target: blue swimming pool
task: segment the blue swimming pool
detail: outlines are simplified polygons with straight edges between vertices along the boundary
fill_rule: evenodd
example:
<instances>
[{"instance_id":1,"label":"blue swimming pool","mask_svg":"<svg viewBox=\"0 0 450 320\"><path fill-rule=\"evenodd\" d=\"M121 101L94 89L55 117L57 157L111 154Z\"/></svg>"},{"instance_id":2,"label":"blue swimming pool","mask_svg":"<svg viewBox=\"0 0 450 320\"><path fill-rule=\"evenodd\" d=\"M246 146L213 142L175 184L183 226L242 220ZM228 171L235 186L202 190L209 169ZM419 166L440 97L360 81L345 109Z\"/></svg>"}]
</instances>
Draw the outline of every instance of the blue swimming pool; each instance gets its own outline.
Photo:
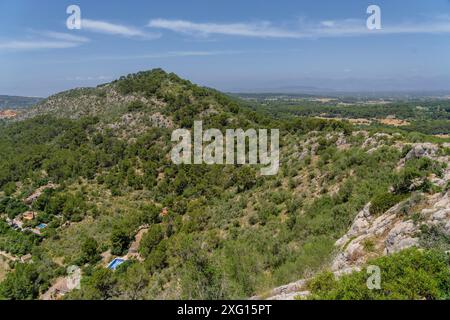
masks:
<instances>
[{"instance_id":1,"label":"blue swimming pool","mask_svg":"<svg viewBox=\"0 0 450 320\"><path fill-rule=\"evenodd\" d=\"M112 261L111 261L107 268L111 270L116 270L121 264L125 262L125 260L120 258L116 258Z\"/></svg>"},{"instance_id":2,"label":"blue swimming pool","mask_svg":"<svg viewBox=\"0 0 450 320\"><path fill-rule=\"evenodd\" d=\"M44 229L48 226L46 224L42 223L38 225L37 228L40 229Z\"/></svg>"}]
</instances>

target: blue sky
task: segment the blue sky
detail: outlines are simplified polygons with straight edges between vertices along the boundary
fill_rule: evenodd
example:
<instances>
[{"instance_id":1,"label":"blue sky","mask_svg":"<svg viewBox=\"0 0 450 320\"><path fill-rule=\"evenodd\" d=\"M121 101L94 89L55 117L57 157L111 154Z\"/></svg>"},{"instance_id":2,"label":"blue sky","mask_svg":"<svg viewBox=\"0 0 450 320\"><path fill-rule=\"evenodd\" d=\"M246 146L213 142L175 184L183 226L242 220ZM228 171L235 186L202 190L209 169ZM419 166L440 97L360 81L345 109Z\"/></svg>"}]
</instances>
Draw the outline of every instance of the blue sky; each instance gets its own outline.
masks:
<instances>
[{"instance_id":1,"label":"blue sky","mask_svg":"<svg viewBox=\"0 0 450 320\"><path fill-rule=\"evenodd\" d=\"M0 94L43 96L76 87L92 86L109 81L128 73L160 67L200 84L226 91L296 91L311 87L328 90L359 91L450 90L450 0L347 1L325 0L312 1L290 0L267 1L251 0L236 0L130 1L1 0L0 5ZM366 29L367 7L373 3L381 8L383 30L370 30ZM73 3L81 8L82 30L68 30L66 8Z\"/></svg>"}]
</instances>

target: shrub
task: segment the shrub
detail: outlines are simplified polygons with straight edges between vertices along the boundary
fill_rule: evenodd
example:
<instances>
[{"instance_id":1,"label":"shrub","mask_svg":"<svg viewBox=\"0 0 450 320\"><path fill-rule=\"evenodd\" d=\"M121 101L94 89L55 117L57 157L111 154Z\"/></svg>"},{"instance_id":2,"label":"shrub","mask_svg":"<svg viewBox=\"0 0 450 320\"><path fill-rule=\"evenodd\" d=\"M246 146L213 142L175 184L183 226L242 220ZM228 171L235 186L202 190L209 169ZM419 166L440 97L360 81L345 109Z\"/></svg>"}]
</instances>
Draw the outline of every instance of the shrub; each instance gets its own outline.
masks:
<instances>
[{"instance_id":1,"label":"shrub","mask_svg":"<svg viewBox=\"0 0 450 320\"><path fill-rule=\"evenodd\" d=\"M350 300L375 300L424 299L432 300L437 299L446 299L450 298L450 257L443 252L437 251L422 251L414 248L408 249L396 254L379 258L371 261L367 264L378 266L381 271L381 289L370 290L367 285L367 279L373 274L369 274L364 270L343 276L334 282L331 274L327 273L319 275L309 282L309 288L311 292L310 299Z\"/></svg>"},{"instance_id":2,"label":"shrub","mask_svg":"<svg viewBox=\"0 0 450 320\"><path fill-rule=\"evenodd\" d=\"M142 110L145 106L141 101L135 100L137 101L134 101L130 102L128 106L128 110L129 112L133 112Z\"/></svg>"},{"instance_id":3,"label":"shrub","mask_svg":"<svg viewBox=\"0 0 450 320\"><path fill-rule=\"evenodd\" d=\"M403 200L404 196L400 195L396 195L388 192L380 194L379 194L374 197L371 202L370 213L373 215L379 215L383 213L398 203Z\"/></svg>"},{"instance_id":4,"label":"shrub","mask_svg":"<svg viewBox=\"0 0 450 320\"><path fill-rule=\"evenodd\" d=\"M16 183L14 182L10 182L3 186L3 191L4 191L6 196L11 196L16 190Z\"/></svg>"},{"instance_id":5,"label":"shrub","mask_svg":"<svg viewBox=\"0 0 450 320\"><path fill-rule=\"evenodd\" d=\"M116 227L113 231L111 237L111 243L112 247L111 250L112 254L117 255L121 255L125 253L128 248L131 241L131 235L127 231L122 228L118 227Z\"/></svg>"},{"instance_id":6,"label":"shrub","mask_svg":"<svg viewBox=\"0 0 450 320\"><path fill-rule=\"evenodd\" d=\"M143 237L140 246L140 251L143 256L146 257L153 251L164 238L164 234L163 229L160 225L152 225L148 231Z\"/></svg>"},{"instance_id":7,"label":"shrub","mask_svg":"<svg viewBox=\"0 0 450 320\"><path fill-rule=\"evenodd\" d=\"M88 262L92 263L97 261L101 258L99 254L98 248L98 244L96 240L92 238L86 238L83 243L81 248L82 254L81 259L81 263L88 263Z\"/></svg>"}]
</instances>

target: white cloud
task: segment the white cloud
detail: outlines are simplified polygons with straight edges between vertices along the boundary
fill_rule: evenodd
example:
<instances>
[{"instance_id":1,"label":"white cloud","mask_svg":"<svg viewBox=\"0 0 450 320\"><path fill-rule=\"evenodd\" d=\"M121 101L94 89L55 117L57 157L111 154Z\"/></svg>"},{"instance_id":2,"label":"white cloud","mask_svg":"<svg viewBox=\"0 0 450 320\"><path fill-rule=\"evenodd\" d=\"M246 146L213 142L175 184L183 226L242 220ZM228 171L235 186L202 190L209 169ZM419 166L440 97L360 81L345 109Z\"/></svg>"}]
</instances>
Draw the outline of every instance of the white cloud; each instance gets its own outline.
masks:
<instances>
[{"instance_id":1,"label":"white cloud","mask_svg":"<svg viewBox=\"0 0 450 320\"><path fill-rule=\"evenodd\" d=\"M232 35L252 37L273 38L295 38L299 35L290 31L277 28L268 22L248 23L233 23L229 24L207 23L197 23L184 20L153 19L149 22L148 26L154 28L159 28L187 34L208 35L213 34Z\"/></svg>"},{"instance_id":2,"label":"white cloud","mask_svg":"<svg viewBox=\"0 0 450 320\"><path fill-rule=\"evenodd\" d=\"M270 22L264 21L260 22L218 23L200 23L184 20L154 19L149 22L148 27L169 30L174 32L198 36L220 35L250 37L265 38L291 38L295 39L329 37L338 37L372 35L405 34L445 34L450 33L450 18L441 16L427 22L417 23L405 23L389 25L383 25L381 30L368 30L366 26L366 20L361 19L328 20L317 23L291 23L288 28L286 23L281 26L277 26Z\"/></svg>"},{"instance_id":3,"label":"white cloud","mask_svg":"<svg viewBox=\"0 0 450 320\"><path fill-rule=\"evenodd\" d=\"M47 49L60 49L71 48L75 47L79 45L79 43L64 41L52 41L30 40L25 40L23 41L17 40L8 41L0 42L0 49L4 49L24 51L32 50Z\"/></svg>"},{"instance_id":4,"label":"white cloud","mask_svg":"<svg viewBox=\"0 0 450 320\"><path fill-rule=\"evenodd\" d=\"M157 59L168 58L185 57L208 56L225 55L229 55L242 53L242 51L234 51L231 50L227 51L173 51L157 53L152 53L136 55L105 56L89 58L85 58L84 61L103 60L101 61L110 60L134 60Z\"/></svg>"},{"instance_id":5,"label":"white cloud","mask_svg":"<svg viewBox=\"0 0 450 320\"><path fill-rule=\"evenodd\" d=\"M47 49L60 49L77 47L89 42L90 42L90 39L75 33L75 31L70 33L66 32L44 31L39 31L31 29L27 31L32 34L23 40L21 39L0 40L0 50L23 51L27 51ZM113 35L118 35L128 37L136 37L144 39L154 39L160 37L159 34L144 32L136 28L122 25L114 24L108 22L85 19L82 22L82 29L87 31Z\"/></svg>"},{"instance_id":6,"label":"white cloud","mask_svg":"<svg viewBox=\"0 0 450 320\"><path fill-rule=\"evenodd\" d=\"M161 37L159 34L150 34L146 33L139 29L133 27L117 24L115 24L103 21L93 20L87 19L83 19L81 26L82 30L113 35L118 35L128 37L139 37L149 39L153 39Z\"/></svg>"},{"instance_id":7,"label":"white cloud","mask_svg":"<svg viewBox=\"0 0 450 320\"><path fill-rule=\"evenodd\" d=\"M81 43L90 41L91 40L85 37L79 36L72 34L59 32L47 31L48 32L44 32L40 33L41 35L58 40L68 41L73 42L81 42Z\"/></svg>"},{"instance_id":8,"label":"white cloud","mask_svg":"<svg viewBox=\"0 0 450 320\"><path fill-rule=\"evenodd\" d=\"M322 21L321 24L322 26L329 27L333 27L335 26L335 22L331 20L326 20L328 21Z\"/></svg>"},{"instance_id":9,"label":"white cloud","mask_svg":"<svg viewBox=\"0 0 450 320\"><path fill-rule=\"evenodd\" d=\"M28 30L34 35L25 39L26 40L20 39L6 40L0 41L0 50L23 51L28 51L50 49L63 49L76 47L81 45L90 41L88 38L75 35L67 33L48 31L44 31Z\"/></svg>"}]
</instances>

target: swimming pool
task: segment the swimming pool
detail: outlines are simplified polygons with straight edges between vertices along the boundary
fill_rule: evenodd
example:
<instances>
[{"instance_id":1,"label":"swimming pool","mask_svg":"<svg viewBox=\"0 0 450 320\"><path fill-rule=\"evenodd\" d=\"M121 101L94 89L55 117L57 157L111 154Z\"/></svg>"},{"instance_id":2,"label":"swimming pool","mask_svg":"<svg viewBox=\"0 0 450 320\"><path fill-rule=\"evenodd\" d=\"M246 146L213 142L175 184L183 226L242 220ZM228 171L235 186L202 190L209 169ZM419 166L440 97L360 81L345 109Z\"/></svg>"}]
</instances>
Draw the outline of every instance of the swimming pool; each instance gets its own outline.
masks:
<instances>
[{"instance_id":1,"label":"swimming pool","mask_svg":"<svg viewBox=\"0 0 450 320\"><path fill-rule=\"evenodd\" d=\"M116 258L112 261L111 261L107 268L111 270L116 270L121 264L125 262L125 260L120 258Z\"/></svg>"},{"instance_id":2,"label":"swimming pool","mask_svg":"<svg viewBox=\"0 0 450 320\"><path fill-rule=\"evenodd\" d=\"M37 228L40 229L44 229L48 226L46 224L42 223L38 225Z\"/></svg>"}]
</instances>

